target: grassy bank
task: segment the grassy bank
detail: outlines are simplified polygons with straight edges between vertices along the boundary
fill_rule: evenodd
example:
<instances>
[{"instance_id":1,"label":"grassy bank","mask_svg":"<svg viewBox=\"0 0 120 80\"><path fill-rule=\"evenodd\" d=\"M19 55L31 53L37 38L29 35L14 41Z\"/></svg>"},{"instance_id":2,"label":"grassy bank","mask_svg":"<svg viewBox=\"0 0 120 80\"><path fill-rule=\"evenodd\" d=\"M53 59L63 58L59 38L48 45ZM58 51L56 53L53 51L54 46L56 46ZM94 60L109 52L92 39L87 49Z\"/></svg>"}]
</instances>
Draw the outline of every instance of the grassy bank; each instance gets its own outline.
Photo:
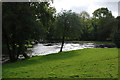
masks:
<instances>
[{"instance_id":1,"label":"grassy bank","mask_svg":"<svg viewBox=\"0 0 120 80\"><path fill-rule=\"evenodd\" d=\"M74 42L87 43L92 43L101 44L112 45L116 46L114 45L116 44L111 41L71 41Z\"/></svg>"},{"instance_id":2,"label":"grassy bank","mask_svg":"<svg viewBox=\"0 0 120 80\"><path fill-rule=\"evenodd\" d=\"M13 63L3 64L3 78L117 78L118 76L118 49L116 48L93 48L89 49L75 50L73 51L63 52L55 54L52 54L44 56L39 56L33 57L29 59L15 62Z\"/></svg>"}]
</instances>

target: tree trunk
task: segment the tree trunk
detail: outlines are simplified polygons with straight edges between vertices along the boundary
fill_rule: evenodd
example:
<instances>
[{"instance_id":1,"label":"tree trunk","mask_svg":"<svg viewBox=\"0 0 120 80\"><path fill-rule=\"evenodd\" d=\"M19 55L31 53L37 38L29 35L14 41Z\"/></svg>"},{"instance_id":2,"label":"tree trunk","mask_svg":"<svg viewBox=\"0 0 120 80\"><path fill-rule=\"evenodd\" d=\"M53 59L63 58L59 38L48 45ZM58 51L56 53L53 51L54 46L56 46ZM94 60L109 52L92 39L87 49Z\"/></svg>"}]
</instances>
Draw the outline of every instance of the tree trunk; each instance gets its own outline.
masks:
<instances>
[{"instance_id":1,"label":"tree trunk","mask_svg":"<svg viewBox=\"0 0 120 80\"><path fill-rule=\"evenodd\" d=\"M14 53L10 50L10 46L8 37L6 31L4 30L4 26L2 29L3 29L3 37L5 40L5 42L7 46L9 57L10 61L13 62L14 60L14 55L11 53Z\"/></svg>"},{"instance_id":2,"label":"tree trunk","mask_svg":"<svg viewBox=\"0 0 120 80\"><path fill-rule=\"evenodd\" d=\"M12 44L12 57L11 61L13 62L17 60L18 58L16 48L14 41Z\"/></svg>"},{"instance_id":3,"label":"tree trunk","mask_svg":"<svg viewBox=\"0 0 120 80\"><path fill-rule=\"evenodd\" d=\"M24 43L19 43L19 54L22 54L25 58L25 59L29 58L29 57L26 52L26 48L24 47Z\"/></svg>"},{"instance_id":4,"label":"tree trunk","mask_svg":"<svg viewBox=\"0 0 120 80\"><path fill-rule=\"evenodd\" d=\"M25 58L26 59L28 59L30 57L27 55L28 54L24 52L23 55Z\"/></svg>"},{"instance_id":5,"label":"tree trunk","mask_svg":"<svg viewBox=\"0 0 120 80\"><path fill-rule=\"evenodd\" d=\"M64 44L66 33L66 29L67 31L66 27L67 27L66 23L67 19L65 19L64 26L64 28L62 36L62 43L60 51L61 53L64 45Z\"/></svg>"},{"instance_id":6,"label":"tree trunk","mask_svg":"<svg viewBox=\"0 0 120 80\"><path fill-rule=\"evenodd\" d=\"M63 35L62 43L60 51L61 53L64 45L64 37Z\"/></svg>"}]
</instances>

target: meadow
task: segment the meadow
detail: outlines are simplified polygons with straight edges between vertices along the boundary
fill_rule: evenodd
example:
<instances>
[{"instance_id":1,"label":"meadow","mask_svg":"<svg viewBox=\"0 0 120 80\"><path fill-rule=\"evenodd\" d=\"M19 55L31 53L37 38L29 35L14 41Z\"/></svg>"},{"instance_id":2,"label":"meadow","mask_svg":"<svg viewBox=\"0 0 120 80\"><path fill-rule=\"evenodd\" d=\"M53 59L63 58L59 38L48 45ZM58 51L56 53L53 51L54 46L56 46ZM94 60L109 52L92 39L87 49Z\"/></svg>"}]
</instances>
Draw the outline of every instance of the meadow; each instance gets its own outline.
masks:
<instances>
[{"instance_id":1,"label":"meadow","mask_svg":"<svg viewBox=\"0 0 120 80\"><path fill-rule=\"evenodd\" d=\"M118 78L118 49L116 48L88 48L90 49L85 49L69 51L58 53L51 54L42 56L37 56L24 60L20 60L16 62L3 64L2 75L3 78Z\"/></svg>"}]
</instances>

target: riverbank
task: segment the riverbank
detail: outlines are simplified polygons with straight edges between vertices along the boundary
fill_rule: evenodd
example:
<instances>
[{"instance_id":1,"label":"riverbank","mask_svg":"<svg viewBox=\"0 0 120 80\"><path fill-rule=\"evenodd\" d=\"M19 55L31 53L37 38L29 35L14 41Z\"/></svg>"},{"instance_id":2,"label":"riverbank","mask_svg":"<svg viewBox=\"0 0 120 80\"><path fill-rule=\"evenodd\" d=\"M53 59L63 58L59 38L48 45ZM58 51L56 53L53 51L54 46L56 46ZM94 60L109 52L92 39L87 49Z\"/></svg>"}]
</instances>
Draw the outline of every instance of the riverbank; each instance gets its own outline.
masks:
<instances>
[{"instance_id":1,"label":"riverbank","mask_svg":"<svg viewBox=\"0 0 120 80\"><path fill-rule=\"evenodd\" d=\"M58 43L55 42L49 43L44 42L46 43L41 43L33 44L36 42L30 42L32 43L28 42L28 44L25 44L25 48L26 46L28 51L27 52L30 57L34 56L38 55L36 56L41 55L47 55L53 53L58 53L60 51L61 43L60 42ZM63 49L63 51L68 51L81 49L88 48L116 48L116 45L112 42L108 42L94 41L65 41ZM10 62L9 61L9 55L7 55L3 54L2 57L2 63ZM23 55L19 55L19 59L24 59Z\"/></svg>"},{"instance_id":2,"label":"riverbank","mask_svg":"<svg viewBox=\"0 0 120 80\"><path fill-rule=\"evenodd\" d=\"M82 43L94 43L98 44L111 45L116 46L115 43L114 43L111 41L73 41L71 42Z\"/></svg>"},{"instance_id":3,"label":"riverbank","mask_svg":"<svg viewBox=\"0 0 120 80\"><path fill-rule=\"evenodd\" d=\"M116 46L116 44L114 42L110 41L65 41L65 43L91 43L100 44L111 45ZM42 43L61 43L61 41L53 41L51 42L47 41L45 42L39 42Z\"/></svg>"},{"instance_id":4,"label":"riverbank","mask_svg":"<svg viewBox=\"0 0 120 80\"><path fill-rule=\"evenodd\" d=\"M59 52L61 47L61 43L45 43L43 44L39 43L33 46L35 47L31 48L28 49L32 51L31 56L33 56L46 55L54 53L58 53ZM65 42L62 50L64 51L68 51L81 49L88 48L115 48L115 46L106 44L102 44L90 43L76 42L75 43L73 42Z\"/></svg>"},{"instance_id":5,"label":"riverbank","mask_svg":"<svg viewBox=\"0 0 120 80\"><path fill-rule=\"evenodd\" d=\"M3 78L117 78L118 76L118 49L116 48L91 48L87 49L75 50L71 51L63 52L55 54L52 54L40 56L36 56L29 59L25 60L18 61L13 63L3 64Z\"/></svg>"}]
</instances>

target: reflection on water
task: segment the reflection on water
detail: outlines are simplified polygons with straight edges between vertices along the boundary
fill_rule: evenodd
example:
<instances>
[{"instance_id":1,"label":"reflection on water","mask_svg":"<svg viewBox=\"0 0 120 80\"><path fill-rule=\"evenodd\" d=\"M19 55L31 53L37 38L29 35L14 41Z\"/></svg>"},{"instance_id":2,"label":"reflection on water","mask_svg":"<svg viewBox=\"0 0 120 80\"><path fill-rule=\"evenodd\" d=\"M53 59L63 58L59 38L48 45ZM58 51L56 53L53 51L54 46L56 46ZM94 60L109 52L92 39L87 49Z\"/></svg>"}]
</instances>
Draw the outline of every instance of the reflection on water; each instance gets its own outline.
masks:
<instances>
[{"instance_id":1,"label":"reflection on water","mask_svg":"<svg viewBox=\"0 0 120 80\"><path fill-rule=\"evenodd\" d=\"M32 48L27 49L32 51L30 55L30 56L41 55L45 55L53 53L58 53L60 51L61 43L55 43L49 44L51 43L44 44L40 44L40 43L36 45ZM80 49L89 48L94 48L95 47L94 43L81 43L83 44L77 43L65 43L63 49L63 51L67 51Z\"/></svg>"}]
</instances>

